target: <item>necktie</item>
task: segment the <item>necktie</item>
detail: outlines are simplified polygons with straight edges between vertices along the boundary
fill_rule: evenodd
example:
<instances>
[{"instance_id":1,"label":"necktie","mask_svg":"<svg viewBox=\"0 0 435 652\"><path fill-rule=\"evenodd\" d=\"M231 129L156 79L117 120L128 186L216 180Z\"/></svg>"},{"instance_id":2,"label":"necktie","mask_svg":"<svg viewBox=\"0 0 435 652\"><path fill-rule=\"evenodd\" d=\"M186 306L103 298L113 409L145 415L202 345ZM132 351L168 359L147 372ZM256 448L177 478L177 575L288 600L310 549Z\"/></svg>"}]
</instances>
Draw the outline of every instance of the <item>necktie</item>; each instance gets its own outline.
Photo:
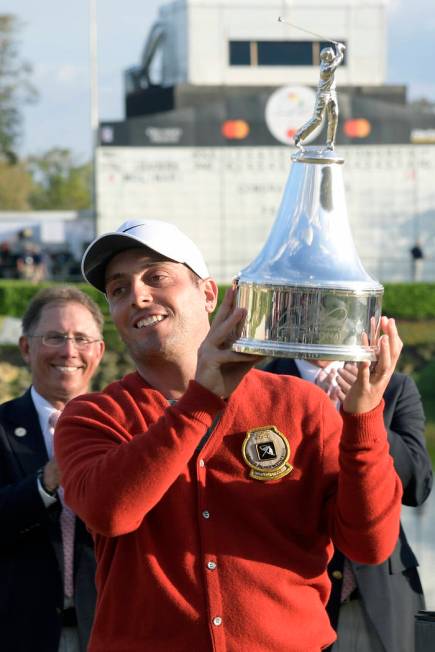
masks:
<instances>
[{"instance_id":1,"label":"necktie","mask_svg":"<svg viewBox=\"0 0 435 652\"><path fill-rule=\"evenodd\" d=\"M329 397L336 405L339 409L338 392L338 387L335 380L337 372L336 368L329 372L322 369L320 369L315 378L315 384L322 388ZM354 574L348 559L344 558L342 585L340 600L343 602L348 598L357 586Z\"/></svg>"},{"instance_id":2,"label":"necktie","mask_svg":"<svg viewBox=\"0 0 435 652\"><path fill-rule=\"evenodd\" d=\"M73 568L74 546L75 524L75 516L71 509L65 504L63 487L58 487L58 493L62 506L62 510L60 518L61 531L62 535L64 570L64 595L70 599L73 595ZM55 409L49 417L49 426L53 434L56 424L61 412Z\"/></svg>"},{"instance_id":3,"label":"necktie","mask_svg":"<svg viewBox=\"0 0 435 652\"><path fill-rule=\"evenodd\" d=\"M344 560L343 571L343 575L340 599L341 603L347 600L357 586L354 574L349 560L345 556Z\"/></svg>"}]
</instances>

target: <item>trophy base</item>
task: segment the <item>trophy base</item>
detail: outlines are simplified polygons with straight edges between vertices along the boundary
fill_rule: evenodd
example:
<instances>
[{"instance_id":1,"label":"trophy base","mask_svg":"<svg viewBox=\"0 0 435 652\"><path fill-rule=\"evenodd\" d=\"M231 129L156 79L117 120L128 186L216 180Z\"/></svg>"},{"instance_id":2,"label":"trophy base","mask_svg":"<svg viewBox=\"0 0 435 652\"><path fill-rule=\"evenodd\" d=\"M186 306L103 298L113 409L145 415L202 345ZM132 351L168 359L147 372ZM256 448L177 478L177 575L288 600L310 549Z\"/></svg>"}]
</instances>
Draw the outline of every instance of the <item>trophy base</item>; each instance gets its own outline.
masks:
<instances>
[{"instance_id":1,"label":"trophy base","mask_svg":"<svg viewBox=\"0 0 435 652\"><path fill-rule=\"evenodd\" d=\"M352 346L314 345L300 345L287 343L271 342L266 341L262 342L240 338L233 344L232 349L237 352L262 356L288 358L301 358L309 360L328 360L335 361L337 360L358 362L366 360L372 362L376 360L377 356L375 347Z\"/></svg>"},{"instance_id":2,"label":"trophy base","mask_svg":"<svg viewBox=\"0 0 435 652\"><path fill-rule=\"evenodd\" d=\"M237 279L237 306L245 308L248 314L239 337L231 347L235 351L263 356L352 361L376 361L383 288L366 289L290 286L258 284Z\"/></svg>"}]
</instances>

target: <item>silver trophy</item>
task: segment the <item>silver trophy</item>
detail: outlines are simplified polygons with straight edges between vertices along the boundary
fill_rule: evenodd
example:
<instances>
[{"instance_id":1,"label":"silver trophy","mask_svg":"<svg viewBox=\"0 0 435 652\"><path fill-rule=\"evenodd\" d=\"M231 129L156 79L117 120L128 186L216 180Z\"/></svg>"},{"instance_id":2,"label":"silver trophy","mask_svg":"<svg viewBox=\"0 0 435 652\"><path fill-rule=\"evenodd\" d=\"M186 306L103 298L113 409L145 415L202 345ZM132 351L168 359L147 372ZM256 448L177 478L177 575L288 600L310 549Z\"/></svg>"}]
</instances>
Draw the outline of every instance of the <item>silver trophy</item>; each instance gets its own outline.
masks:
<instances>
[{"instance_id":1,"label":"silver trophy","mask_svg":"<svg viewBox=\"0 0 435 652\"><path fill-rule=\"evenodd\" d=\"M236 304L247 309L247 316L240 336L232 346L235 351L269 356L332 360L376 360L383 287L364 270L354 245L348 221L342 173L343 160L333 151L338 115L334 74L343 57L344 45L336 43L336 49L329 47L321 50L320 77L313 116L294 136L299 151L291 156L293 162L277 217L265 246L252 263L242 270L235 280L237 287ZM304 146L303 141L320 123L327 116L327 143L323 146Z\"/></svg>"}]
</instances>

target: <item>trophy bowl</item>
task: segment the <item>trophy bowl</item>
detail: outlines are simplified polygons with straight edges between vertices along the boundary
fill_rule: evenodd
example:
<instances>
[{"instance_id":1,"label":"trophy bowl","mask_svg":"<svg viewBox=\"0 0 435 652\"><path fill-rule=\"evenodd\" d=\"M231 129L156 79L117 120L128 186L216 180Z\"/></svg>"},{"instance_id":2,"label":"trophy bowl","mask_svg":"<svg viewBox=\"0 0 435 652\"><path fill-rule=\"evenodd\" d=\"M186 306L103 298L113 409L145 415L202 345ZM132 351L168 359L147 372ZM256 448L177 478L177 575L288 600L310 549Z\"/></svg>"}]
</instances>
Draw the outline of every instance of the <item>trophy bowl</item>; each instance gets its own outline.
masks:
<instances>
[{"instance_id":1,"label":"trophy bowl","mask_svg":"<svg viewBox=\"0 0 435 652\"><path fill-rule=\"evenodd\" d=\"M241 334L232 346L234 351L270 356L330 360L375 361L379 334L383 287L364 270L355 247L348 221L342 172L342 160L331 148L307 147L292 156L293 162L278 214L268 239L261 252L253 262L240 272L235 281L237 287L236 305L246 309L247 314Z\"/></svg>"}]
</instances>

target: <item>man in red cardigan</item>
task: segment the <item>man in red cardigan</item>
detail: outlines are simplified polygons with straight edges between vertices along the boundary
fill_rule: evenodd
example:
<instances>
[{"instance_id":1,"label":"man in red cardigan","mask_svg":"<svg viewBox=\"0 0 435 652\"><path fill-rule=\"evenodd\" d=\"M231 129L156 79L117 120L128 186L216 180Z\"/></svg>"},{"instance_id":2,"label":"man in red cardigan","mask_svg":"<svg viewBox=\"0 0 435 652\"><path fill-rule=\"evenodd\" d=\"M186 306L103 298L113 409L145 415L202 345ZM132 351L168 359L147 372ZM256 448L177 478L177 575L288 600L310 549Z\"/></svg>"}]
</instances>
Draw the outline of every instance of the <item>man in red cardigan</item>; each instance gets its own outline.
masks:
<instances>
[{"instance_id":1,"label":"man in red cardigan","mask_svg":"<svg viewBox=\"0 0 435 652\"><path fill-rule=\"evenodd\" d=\"M330 588L326 567L336 544L347 556L362 563L379 563L388 557L397 541L402 487L393 467L382 417L382 396L402 347L393 319L382 318L383 336L376 370L370 374L368 363L360 363L357 381L347 393L340 418L322 390L299 379L272 375L252 368L258 358L233 352L231 345L245 312L233 306L233 290L228 291L210 328L209 317L217 303L217 288L196 245L172 224L147 220L124 223L117 231L94 240L83 257L83 272L88 281L107 296L112 318L135 363L137 371L110 385L102 392L75 398L62 413L55 436L56 455L61 468L66 500L94 535L97 560L97 608L89 652L318 652L336 639L325 610Z\"/></svg>"}]
</instances>

